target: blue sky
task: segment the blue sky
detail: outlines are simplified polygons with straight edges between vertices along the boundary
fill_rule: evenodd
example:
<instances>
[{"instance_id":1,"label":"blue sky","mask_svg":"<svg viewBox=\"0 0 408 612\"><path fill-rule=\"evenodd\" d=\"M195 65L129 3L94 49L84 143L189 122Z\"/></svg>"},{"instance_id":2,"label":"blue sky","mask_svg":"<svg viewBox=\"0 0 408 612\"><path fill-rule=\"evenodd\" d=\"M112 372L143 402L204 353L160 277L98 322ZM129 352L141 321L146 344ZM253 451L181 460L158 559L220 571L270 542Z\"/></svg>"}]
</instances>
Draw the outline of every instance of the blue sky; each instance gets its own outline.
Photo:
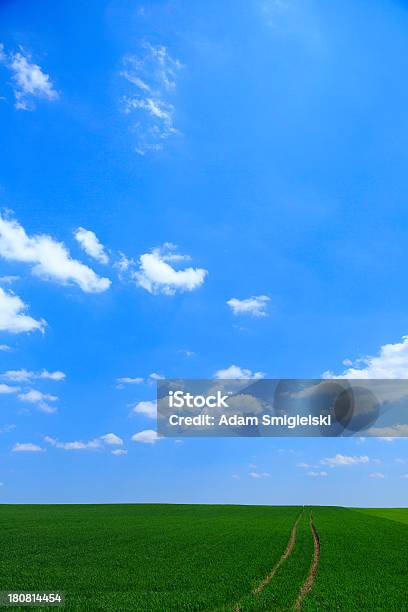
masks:
<instances>
[{"instance_id":1,"label":"blue sky","mask_svg":"<svg viewBox=\"0 0 408 612\"><path fill-rule=\"evenodd\" d=\"M148 404L156 396L154 375L210 378L221 370L245 376L262 373L270 377L318 377L327 371L372 377L408 377L408 287L406 282L408 87L404 80L408 59L408 8L404 2L380 0L331 1L266 0L195 3L110 1L62 2L7 0L0 4L1 221L0 226L0 502L96 502L137 501L407 505L408 465L406 441L229 439L156 440L150 431L156 427Z\"/></svg>"}]
</instances>

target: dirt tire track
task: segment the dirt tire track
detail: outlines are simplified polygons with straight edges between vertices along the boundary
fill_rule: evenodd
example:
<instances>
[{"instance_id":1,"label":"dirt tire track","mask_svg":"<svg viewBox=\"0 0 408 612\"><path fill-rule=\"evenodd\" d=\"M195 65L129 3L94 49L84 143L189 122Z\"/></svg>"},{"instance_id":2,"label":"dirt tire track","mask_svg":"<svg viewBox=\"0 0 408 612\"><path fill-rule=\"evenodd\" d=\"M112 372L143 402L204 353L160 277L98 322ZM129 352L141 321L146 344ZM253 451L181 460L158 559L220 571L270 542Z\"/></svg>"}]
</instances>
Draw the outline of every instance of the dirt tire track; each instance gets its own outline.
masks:
<instances>
[{"instance_id":1,"label":"dirt tire track","mask_svg":"<svg viewBox=\"0 0 408 612\"><path fill-rule=\"evenodd\" d=\"M296 543L297 528L300 520L303 514L303 510L302 510L295 522L292 528L289 540L286 548L284 552L280 558L270 572L253 591L253 595L256 595L262 592L272 579L281 565L285 562L290 555Z\"/></svg>"},{"instance_id":2,"label":"dirt tire track","mask_svg":"<svg viewBox=\"0 0 408 612\"><path fill-rule=\"evenodd\" d=\"M303 508L296 520L292 528L291 532L290 537L285 550L270 572L267 575L252 592L252 595L257 595L262 592L272 579L278 570L281 565L285 562L290 555L296 543L297 528L304 511L304 508ZM234 612L241 612L241 607L238 603L234 609Z\"/></svg>"},{"instance_id":3,"label":"dirt tire track","mask_svg":"<svg viewBox=\"0 0 408 612\"><path fill-rule=\"evenodd\" d=\"M313 586L316 576L319 562L320 554L320 541L318 533L314 524L312 511L310 517L310 527L313 538L314 544L314 552L309 571L308 575L304 583L301 588L297 599L294 608L296 610L301 610L303 600L311 590Z\"/></svg>"}]
</instances>

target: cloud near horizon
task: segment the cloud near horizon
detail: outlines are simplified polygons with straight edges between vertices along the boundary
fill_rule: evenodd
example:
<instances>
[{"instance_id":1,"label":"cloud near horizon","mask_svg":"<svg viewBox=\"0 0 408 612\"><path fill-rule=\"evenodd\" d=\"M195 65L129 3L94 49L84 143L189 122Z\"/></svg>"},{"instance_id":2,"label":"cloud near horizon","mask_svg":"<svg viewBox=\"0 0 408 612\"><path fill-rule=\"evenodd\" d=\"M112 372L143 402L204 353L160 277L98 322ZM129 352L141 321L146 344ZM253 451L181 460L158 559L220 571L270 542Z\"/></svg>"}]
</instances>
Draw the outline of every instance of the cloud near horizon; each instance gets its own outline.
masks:
<instances>
[{"instance_id":1,"label":"cloud near horizon","mask_svg":"<svg viewBox=\"0 0 408 612\"><path fill-rule=\"evenodd\" d=\"M366 464L370 462L370 458L366 455L362 456L347 456L339 453L332 457L326 458L321 460L320 462L322 465L326 465L332 468L343 466L352 466L360 464Z\"/></svg>"}]
</instances>

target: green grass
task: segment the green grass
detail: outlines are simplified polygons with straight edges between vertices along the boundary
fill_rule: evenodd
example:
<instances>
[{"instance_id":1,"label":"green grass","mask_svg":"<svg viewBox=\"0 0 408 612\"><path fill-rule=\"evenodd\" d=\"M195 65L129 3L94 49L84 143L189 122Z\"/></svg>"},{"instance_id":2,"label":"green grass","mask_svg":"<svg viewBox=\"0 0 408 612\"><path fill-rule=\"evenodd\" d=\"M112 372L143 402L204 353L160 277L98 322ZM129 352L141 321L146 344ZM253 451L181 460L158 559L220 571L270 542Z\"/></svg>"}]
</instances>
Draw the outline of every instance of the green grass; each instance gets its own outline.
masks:
<instances>
[{"instance_id":1,"label":"green grass","mask_svg":"<svg viewBox=\"0 0 408 612\"><path fill-rule=\"evenodd\" d=\"M175 612L192 611L231 612L239 602L241 612L291 610L308 573L313 552L313 542L309 526L310 508L306 508L298 525L297 541L292 553L262 592L254 596L251 592L270 571L286 548L293 524L301 511L300 507L149 505L21 506L2 505L0 509L0 590L45 591L64 591L66 598L65 611ZM315 583L303 603L302 610L342 611L349 612L408 610L408 537L407 510L358 510L318 507L313 509L314 520L321 542L320 559Z\"/></svg>"},{"instance_id":2,"label":"green grass","mask_svg":"<svg viewBox=\"0 0 408 612\"><path fill-rule=\"evenodd\" d=\"M302 610L344 611L399 611L408 609L408 525L369 515L349 509L337 508L314 508L314 513L316 526L320 537L321 549L319 568L313 590L306 599Z\"/></svg>"},{"instance_id":3,"label":"green grass","mask_svg":"<svg viewBox=\"0 0 408 612\"><path fill-rule=\"evenodd\" d=\"M247 595L241 602L241 608L242 612L273 611L292 610L298 594L300 585L304 582L308 572L310 564L310 560L313 553L313 542L309 527L309 512L304 511L298 525L296 543L292 553L288 558L279 568L277 572L267 587L259 594L255 596L251 595Z\"/></svg>"},{"instance_id":4,"label":"green grass","mask_svg":"<svg viewBox=\"0 0 408 612\"><path fill-rule=\"evenodd\" d=\"M355 510L363 513L369 515L387 519L392 520L403 523L408 524L408 508L376 508L364 509L356 508Z\"/></svg>"},{"instance_id":5,"label":"green grass","mask_svg":"<svg viewBox=\"0 0 408 612\"><path fill-rule=\"evenodd\" d=\"M198 506L154 505L41 506L0 506L0 590L64 590L67 602L66 610L165 611L218 609L250 592L252 585L262 578L279 557L287 542L292 525L301 509L294 507Z\"/></svg>"}]
</instances>

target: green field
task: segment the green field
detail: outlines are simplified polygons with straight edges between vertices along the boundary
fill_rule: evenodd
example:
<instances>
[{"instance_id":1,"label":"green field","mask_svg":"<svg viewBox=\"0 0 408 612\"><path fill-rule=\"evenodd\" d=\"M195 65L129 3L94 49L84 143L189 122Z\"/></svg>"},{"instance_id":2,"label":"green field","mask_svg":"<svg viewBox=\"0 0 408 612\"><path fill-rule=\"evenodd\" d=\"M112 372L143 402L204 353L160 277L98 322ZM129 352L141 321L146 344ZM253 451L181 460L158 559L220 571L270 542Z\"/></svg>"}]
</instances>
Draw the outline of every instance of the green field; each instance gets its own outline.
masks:
<instances>
[{"instance_id":1,"label":"green field","mask_svg":"<svg viewBox=\"0 0 408 612\"><path fill-rule=\"evenodd\" d=\"M358 509L358 511L368 515L375 516L392 520L403 523L408 524L408 508L395 508L391 509L387 508L371 508L369 509Z\"/></svg>"},{"instance_id":2,"label":"green field","mask_svg":"<svg viewBox=\"0 0 408 612\"><path fill-rule=\"evenodd\" d=\"M313 508L252 506L156 505L17 506L1 505L0 510L0 590L43 591L64 591L66 600L65 610L156 611L220 611L293 610L297 604L297 609L336 611L408 610L408 510L357 510L322 507ZM311 516L315 534L313 538Z\"/></svg>"}]
</instances>

